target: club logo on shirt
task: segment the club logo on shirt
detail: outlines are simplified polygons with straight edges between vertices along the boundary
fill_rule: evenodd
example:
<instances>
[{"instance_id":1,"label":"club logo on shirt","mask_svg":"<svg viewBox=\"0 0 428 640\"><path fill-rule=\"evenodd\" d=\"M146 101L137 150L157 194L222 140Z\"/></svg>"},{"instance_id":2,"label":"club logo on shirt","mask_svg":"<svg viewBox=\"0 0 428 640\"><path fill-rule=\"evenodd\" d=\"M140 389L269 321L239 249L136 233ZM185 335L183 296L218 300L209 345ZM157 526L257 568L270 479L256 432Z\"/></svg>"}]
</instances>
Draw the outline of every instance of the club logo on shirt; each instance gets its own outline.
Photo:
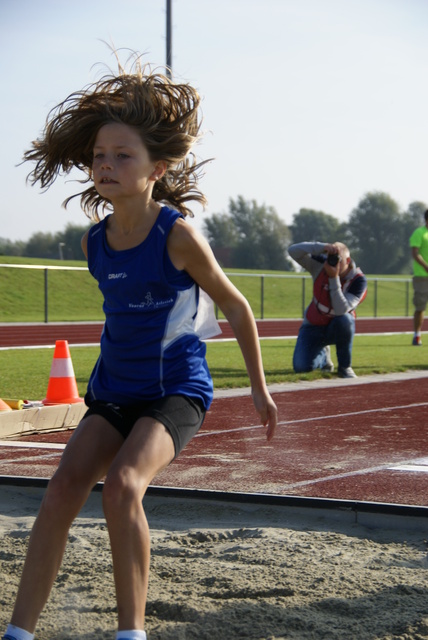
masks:
<instances>
[{"instance_id":1,"label":"club logo on shirt","mask_svg":"<svg viewBox=\"0 0 428 640\"><path fill-rule=\"evenodd\" d=\"M165 306L170 304L173 302L173 298L169 298L165 300L154 300L151 292L149 291L145 295L145 300L138 304L129 303L129 308L137 309L150 308L157 308Z\"/></svg>"}]
</instances>

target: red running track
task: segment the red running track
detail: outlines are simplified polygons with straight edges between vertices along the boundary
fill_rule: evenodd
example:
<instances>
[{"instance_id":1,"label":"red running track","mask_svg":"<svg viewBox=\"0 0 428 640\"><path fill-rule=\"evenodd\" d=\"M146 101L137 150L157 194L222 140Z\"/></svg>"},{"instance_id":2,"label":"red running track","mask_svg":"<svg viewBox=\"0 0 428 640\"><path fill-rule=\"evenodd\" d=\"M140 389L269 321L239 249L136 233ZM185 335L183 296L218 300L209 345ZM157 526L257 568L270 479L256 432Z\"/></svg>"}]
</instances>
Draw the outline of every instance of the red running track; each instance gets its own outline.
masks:
<instances>
[{"instance_id":1,"label":"red running track","mask_svg":"<svg viewBox=\"0 0 428 640\"><path fill-rule=\"evenodd\" d=\"M330 380L271 387L278 408L280 421L277 434L271 443L266 442L263 428L258 425L250 397L238 392L229 397L216 397L201 431L175 461L154 480L156 486L222 491L309 497L422 506L428 505L428 451L426 418L428 405L428 376L414 373L340 381ZM22 437L17 443L4 441L0 443L0 474L46 478L51 476L59 460L61 449L70 436L69 432Z\"/></svg>"},{"instance_id":2,"label":"red running track","mask_svg":"<svg viewBox=\"0 0 428 640\"><path fill-rule=\"evenodd\" d=\"M0 324L0 347L54 345L56 340L67 340L69 344L88 344L99 343L103 324L96 322L91 323L40 323L36 324L24 323ZM356 327L356 333L365 333L412 332L412 319L404 317L397 318L357 318ZM291 320L280 319L276 320L256 320L260 337L271 337L296 336L302 320L297 319ZM228 338L234 336L227 321L219 321L223 333L216 338Z\"/></svg>"}]
</instances>

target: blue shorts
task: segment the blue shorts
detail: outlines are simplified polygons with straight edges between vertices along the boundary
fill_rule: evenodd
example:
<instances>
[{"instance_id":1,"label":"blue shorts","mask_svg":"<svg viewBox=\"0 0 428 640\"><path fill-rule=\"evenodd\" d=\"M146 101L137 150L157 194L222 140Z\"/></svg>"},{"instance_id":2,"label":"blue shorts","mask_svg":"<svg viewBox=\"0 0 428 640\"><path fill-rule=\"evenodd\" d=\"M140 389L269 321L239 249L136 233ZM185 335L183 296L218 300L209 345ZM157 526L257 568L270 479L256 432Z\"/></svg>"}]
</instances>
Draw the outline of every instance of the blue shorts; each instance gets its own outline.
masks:
<instances>
[{"instance_id":1,"label":"blue shorts","mask_svg":"<svg viewBox=\"0 0 428 640\"><path fill-rule=\"evenodd\" d=\"M83 418L92 415L99 415L103 417L126 439L130 433L138 419L144 417L151 417L162 423L173 438L176 458L185 446L199 430L203 423L206 413L203 402L199 399L181 395L170 395L156 400L144 401L137 404L127 405L119 405L99 400L95 400L88 403L89 407Z\"/></svg>"}]
</instances>

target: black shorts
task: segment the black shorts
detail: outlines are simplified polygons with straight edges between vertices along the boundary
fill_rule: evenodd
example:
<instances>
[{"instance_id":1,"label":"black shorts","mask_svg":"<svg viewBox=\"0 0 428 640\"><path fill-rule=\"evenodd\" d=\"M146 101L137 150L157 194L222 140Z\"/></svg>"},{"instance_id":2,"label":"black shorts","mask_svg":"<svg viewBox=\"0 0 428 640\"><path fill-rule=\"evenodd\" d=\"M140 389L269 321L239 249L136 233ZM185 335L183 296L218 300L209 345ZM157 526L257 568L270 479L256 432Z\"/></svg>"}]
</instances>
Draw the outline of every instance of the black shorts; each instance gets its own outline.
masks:
<instances>
[{"instance_id":1,"label":"black shorts","mask_svg":"<svg viewBox=\"0 0 428 640\"><path fill-rule=\"evenodd\" d=\"M174 443L176 457L201 427L206 414L206 410L201 400L181 395L170 395L165 397L132 405L121 405L97 400L87 403L89 407L83 418L92 415L99 415L103 417L126 439L138 419L144 417L151 417L162 423L170 433Z\"/></svg>"}]
</instances>

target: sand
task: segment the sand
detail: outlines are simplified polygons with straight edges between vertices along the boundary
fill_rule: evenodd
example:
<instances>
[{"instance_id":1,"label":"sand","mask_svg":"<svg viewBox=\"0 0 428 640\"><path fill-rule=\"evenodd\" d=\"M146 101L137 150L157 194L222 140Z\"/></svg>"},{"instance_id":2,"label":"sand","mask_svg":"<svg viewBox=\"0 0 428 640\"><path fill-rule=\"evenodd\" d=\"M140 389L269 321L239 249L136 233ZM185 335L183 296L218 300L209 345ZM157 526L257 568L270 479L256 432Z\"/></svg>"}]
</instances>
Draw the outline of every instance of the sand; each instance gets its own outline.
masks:
<instances>
[{"instance_id":1,"label":"sand","mask_svg":"<svg viewBox=\"0 0 428 640\"><path fill-rule=\"evenodd\" d=\"M428 639L428 562L424 523L420 519L369 516L359 523L354 514L317 511L274 506L233 504L172 498L151 497L144 500L152 533L152 563L146 626L149 640L210 640L231 639L278 640L282 639L317 640ZM48 603L39 622L36 637L41 640L114 640L116 624L116 608L108 536L101 509L99 493L94 493L71 529L64 561ZM43 490L0 486L0 632L9 620L30 530Z\"/></svg>"}]
</instances>

